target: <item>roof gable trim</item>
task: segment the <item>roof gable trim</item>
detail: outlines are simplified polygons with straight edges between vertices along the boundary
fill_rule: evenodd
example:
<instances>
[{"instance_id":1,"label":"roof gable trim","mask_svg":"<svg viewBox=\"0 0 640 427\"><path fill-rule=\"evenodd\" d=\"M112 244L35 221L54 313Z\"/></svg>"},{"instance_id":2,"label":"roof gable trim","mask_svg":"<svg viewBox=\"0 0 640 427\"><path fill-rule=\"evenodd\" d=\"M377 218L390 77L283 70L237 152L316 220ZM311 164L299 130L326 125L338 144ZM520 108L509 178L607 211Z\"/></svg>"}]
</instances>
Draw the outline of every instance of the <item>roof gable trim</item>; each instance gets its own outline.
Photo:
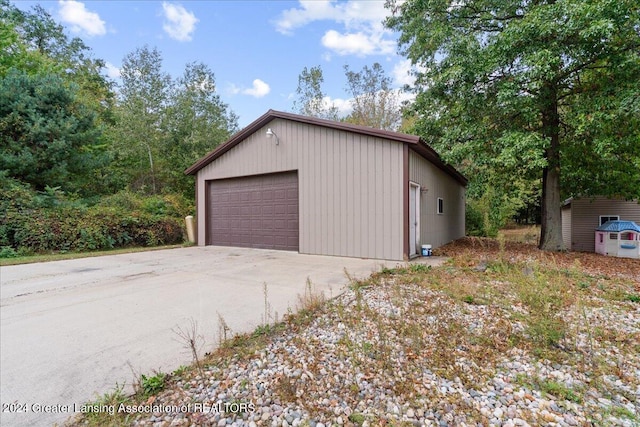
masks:
<instances>
[{"instance_id":1,"label":"roof gable trim","mask_svg":"<svg viewBox=\"0 0 640 427\"><path fill-rule=\"evenodd\" d=\"M183 172L188 175L193 175L210 163L243 141L249 136L276 118L325 127L365 135L377 137L407 144L417 153L428 160L447 173L463 185L467 186L467 179L450 165L444 163L438 154L418 136L383 130L369 127L305 116L273 110L269 111L238 132L225 142L204 156Z\"/></svg>"}]
</instances>

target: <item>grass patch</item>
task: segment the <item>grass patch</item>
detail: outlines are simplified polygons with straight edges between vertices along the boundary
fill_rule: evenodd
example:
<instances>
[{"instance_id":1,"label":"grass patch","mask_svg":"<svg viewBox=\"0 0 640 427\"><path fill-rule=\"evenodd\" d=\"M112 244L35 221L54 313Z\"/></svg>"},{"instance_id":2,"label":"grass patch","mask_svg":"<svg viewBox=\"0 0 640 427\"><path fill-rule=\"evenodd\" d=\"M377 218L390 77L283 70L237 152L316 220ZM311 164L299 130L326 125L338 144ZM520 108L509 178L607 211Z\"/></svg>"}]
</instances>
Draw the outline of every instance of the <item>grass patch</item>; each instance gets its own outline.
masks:
<instances>
[{"instance_id":1,"label":"grass patch","mask_svg":"<svg viewBox=\"0 0 640 427\"><path fill-rule=\"evenodd\" d=\"M171 249L193 246L192 244L183 244L179 245L169 245L153 247L139 247L123 248L110 250L90 252L74 252L58 253L42 254L23 256L19 255L11 258L0 258L0 266L6 266L55 261L75 259L113 255Z\"/></svg>"},{"instance_id":2,"label":"grass patch","mask_svg":"<svg viewBox=\"0 0 640 427\"><path fill-rule=\"evenodd\" d=\"M82 415L75 417L71 423L67 422L64 426L73 426L80 425L92 427L111 427L122 426L130 423L132 416L129 414L117 411L120 405L129 405L135 402L132 396L128 395L124 392L124 386L116 385L116 388L111 392L106 393L95 400L84 404L80 408Z\"/></svg>"}]
</instances>

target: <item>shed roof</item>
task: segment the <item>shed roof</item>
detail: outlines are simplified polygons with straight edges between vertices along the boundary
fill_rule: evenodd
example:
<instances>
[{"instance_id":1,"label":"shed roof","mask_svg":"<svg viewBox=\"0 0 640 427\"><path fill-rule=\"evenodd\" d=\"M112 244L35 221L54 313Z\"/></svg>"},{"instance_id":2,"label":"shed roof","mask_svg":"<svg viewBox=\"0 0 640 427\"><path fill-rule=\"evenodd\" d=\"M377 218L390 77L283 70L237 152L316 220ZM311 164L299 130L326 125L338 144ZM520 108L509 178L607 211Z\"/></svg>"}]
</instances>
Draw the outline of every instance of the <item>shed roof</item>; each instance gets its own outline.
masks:
<instances>
[{"instance_id":1,"label":"shed roof","mask_svg":"<svg viewBox=\"0 0 640 427\"><path fill-rule=\"evenodd\" d=\"M640 232L640 227L635 222L631 221L615 220L611 220L596 228L597 231L615 232L628 231L633 231Z\"/></svg>"},{"instance_id":2,"label":"shed roof","mask_svg":"<svg viewBox=\"0 0 640 427\"><path fill-rule=\"evenodd\" d=\"M357 125L295 114L273 110L269 111L238 132L229 139L207 154L185 170L185 174L193 175L210 163L237 145L266 124L277 118L287 120L365 135L376 137L407 144L412 149L458 181L462 185L467 186L467 180L463 175L450 165L445 163L435 151L418 136Z\"/></svg>"}]
</instances>

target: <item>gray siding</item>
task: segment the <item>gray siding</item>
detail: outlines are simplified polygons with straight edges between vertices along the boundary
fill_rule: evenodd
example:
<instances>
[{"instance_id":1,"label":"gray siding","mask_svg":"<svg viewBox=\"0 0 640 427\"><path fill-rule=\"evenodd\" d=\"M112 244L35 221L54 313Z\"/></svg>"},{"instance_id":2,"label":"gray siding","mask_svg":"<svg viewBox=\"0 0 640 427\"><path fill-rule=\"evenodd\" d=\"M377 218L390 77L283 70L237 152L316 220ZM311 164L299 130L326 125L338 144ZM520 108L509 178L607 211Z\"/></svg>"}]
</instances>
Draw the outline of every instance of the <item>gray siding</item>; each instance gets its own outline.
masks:
<instances>
[{"instance_id":1,"label":"gray siding","mask_svg":"<svg viewBox=\"0 0 640 427\"><path fill-rule=\"evenodd\" d=\"M205 201L205 181L215 179L297 170L299 179L300 253L401 260L403 256L403 194L402 190L403 144L376 137L360 135L340 130L279 119L275 119L197 172L198 201ZM198 243L205 244L205 203L198 203ZM280 143L276 145L275 138L267 139L265 134L268 126L278 135Z\"/></svg>"},{"instance_id":2,"label":"gray siding","mask_svg":"<svg viewBox=\"0 0 640 427\"><path fill-rule=\"evenodd\" d=\"M566 205L568 206L563 206L561 213L562 227L562 234L563 244L566 249L571 249L571 205Z\"/></svg>"},{"instance_id":3,"label":"gray siding","mask_svg":"<svg viewBox=\"0 0 640 427\"><path fill-rule=\"evenodd\" d=\"M595 240L595 230L599 225L599 217L603 215L618 215L621 220L629 220L640 224L640 205L635 201L625 201L600 197L593 199L586 198L578 199L571 200L571 250L580 251L594 252Z\"/></svg>"},{"instance_id":4,"label":"gray siding","mask_svg":"<svg viewBox=\"0 0 640 427\"><path fill-rule=\"evenodd\" d=\"M450 176L416 153L410 150L409 157L409 179L421 186L420 227L420 244L431 244L435 248L465 236L465 188ZM444 203L444 214L437 214L437 198L442 198Z\"/></svg>"}]
</instances>

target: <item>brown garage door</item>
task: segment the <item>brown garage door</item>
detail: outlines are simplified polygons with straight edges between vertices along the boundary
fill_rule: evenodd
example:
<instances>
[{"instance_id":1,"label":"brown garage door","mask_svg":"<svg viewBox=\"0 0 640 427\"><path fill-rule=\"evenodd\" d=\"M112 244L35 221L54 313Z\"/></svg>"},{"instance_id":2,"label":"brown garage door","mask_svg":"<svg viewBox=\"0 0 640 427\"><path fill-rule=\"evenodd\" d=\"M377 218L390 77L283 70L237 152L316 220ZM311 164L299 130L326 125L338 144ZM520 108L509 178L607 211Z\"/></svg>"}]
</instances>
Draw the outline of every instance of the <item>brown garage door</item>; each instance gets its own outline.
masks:
<instances>
[{"instance_id":1,"label":"brown garage door","mask_svg":"<svg viewBox=\"0 0 640 427\"><path fill-rule=\"evenodd\" d=\"M297 172L280 173L209 181L208 200L207 243L213 245L246 247L297 251L299 247L298 226L298 181Z\"/></svg>"}]
</instances>

